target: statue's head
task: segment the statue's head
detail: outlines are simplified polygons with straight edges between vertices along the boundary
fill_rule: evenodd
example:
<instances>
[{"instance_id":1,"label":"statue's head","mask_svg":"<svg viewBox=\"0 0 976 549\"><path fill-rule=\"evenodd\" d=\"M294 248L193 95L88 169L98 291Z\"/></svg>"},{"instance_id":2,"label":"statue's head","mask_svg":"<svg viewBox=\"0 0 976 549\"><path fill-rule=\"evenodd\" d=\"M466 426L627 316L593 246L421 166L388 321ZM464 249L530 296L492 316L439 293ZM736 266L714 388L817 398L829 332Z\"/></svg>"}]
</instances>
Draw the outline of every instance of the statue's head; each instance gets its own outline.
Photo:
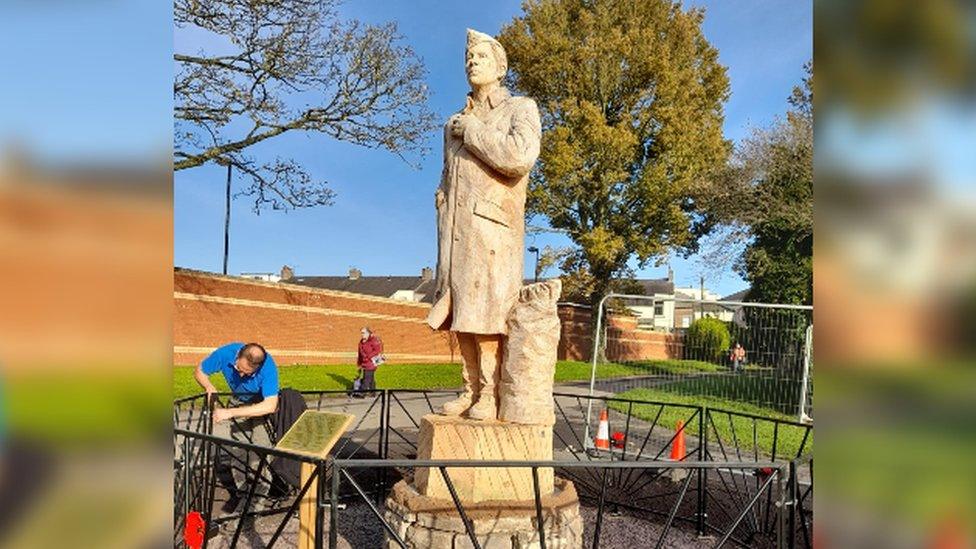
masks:
<instances>
[{"instance_id":1,"label":"statue's head","mask_svg":"<svg viewBox=\"0 0 976 549\"><path fill-rule=\"evenodd\" d=\"M468 80L472 86L483 86L503 79L507 71L507 56L501 44L489 35L468 28L467 33L467 44L465 52L465 67Z\"/></svg>"}]
</instances>

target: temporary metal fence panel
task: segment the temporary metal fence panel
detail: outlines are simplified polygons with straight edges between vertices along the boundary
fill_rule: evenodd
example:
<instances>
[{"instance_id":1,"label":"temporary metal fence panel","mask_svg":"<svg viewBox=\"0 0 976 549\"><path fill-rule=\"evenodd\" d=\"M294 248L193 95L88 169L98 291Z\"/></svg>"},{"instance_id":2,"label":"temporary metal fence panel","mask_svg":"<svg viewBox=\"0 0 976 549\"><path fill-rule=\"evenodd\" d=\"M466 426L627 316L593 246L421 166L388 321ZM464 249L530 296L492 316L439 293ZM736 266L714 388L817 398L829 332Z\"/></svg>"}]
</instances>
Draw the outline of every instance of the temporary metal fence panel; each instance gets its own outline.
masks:
<instances>
[{"instance_id":1,"label":"temporary metal fence panel","mask_svg":"<svg viewBox=\"0 0 976 549\"><path fill-rule=\"evenodd\" d=\"M638 295L610 294L601 301L595 316L595 334L598 338L591 350L590 396L613 394L626 398L657 400L675 400L670 396L697 397L707 403L721 403L757 413L808 420L812 413L812 307L806 306L668 298ZM712 327L704 330L702 325L711 322ZM592 421L591 408L586 416ZM702 322L703 317L715 320Z\"/></svg>"},{"instance_id":2,"label":"temporary metal fence panel","mask_svg":"<svg viewBox=\"0 0 976 549\"><path fill-rule=\"evenodd\" d=\"M806 330L804 350L804 367L802 379L801 398L799 409L799 420L806 423L812 423L813 391L813 381L812 376L813 354L814 350L813 343L813 326L809 325Z\"/></svg>"}]
</instances>

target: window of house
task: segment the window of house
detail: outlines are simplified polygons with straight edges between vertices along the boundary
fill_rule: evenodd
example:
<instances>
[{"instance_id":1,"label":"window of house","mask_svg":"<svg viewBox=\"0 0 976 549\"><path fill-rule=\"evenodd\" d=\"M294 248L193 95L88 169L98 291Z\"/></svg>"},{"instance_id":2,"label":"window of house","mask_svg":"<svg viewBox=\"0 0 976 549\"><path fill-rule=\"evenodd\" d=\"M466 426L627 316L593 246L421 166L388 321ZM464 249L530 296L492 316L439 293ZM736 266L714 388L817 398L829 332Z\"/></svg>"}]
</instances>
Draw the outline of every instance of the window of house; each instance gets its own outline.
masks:
<instances>
[{"instance_id":1,"label":"window of house","mask_svg":"<svg viewBox=\"0 0 976 549\"><path fill-rule=\"evenodd\" d=\"M664 312L663 303L656 303L654 306L654 315L657 316L663 316Z\"/></svg>"}]
</instances>

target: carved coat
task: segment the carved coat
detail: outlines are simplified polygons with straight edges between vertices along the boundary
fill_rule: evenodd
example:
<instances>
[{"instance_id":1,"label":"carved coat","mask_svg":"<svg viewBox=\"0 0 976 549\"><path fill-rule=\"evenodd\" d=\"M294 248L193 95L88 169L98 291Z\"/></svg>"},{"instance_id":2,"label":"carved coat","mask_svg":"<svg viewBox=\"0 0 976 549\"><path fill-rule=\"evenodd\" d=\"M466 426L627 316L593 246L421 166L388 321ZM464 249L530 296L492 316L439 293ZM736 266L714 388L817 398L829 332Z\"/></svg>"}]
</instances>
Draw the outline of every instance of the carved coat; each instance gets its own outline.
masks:
<instances>
[{"instance_id":1,"label":"carved coat","mask_svg":"<svg viewBox=\"0 0 976 549\"><path fill-rule=\"evenodd\" d=\"M511 96L505 88L499 88L489 95L485 104L476 105L470 96L463 113L473 114L475 119L466 123L462 137L452 136L448 122L444 136L444 165L441 182L436 194L438 233L438 259L435 303L426 321L435 329L480 334L506 334L506 317L516 301L523 282L524 258L524 213L528 175L539 154L541 133L540 117L535 102L529 98Z\"/></svg>"}]
</instances>

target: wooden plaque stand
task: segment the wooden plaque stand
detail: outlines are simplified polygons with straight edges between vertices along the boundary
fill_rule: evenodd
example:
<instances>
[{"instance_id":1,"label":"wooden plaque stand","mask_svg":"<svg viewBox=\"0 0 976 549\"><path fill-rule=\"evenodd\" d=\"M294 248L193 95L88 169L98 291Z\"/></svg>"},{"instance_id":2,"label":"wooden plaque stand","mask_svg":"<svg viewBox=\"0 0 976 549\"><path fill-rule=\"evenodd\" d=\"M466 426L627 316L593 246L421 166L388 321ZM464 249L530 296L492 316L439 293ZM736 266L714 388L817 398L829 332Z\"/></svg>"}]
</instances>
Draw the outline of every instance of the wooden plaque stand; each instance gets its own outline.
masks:
<instances>
[{"instance_id":1,"label":"wooden plaque stand","mask_svg":"<svg viewBox=\"0 0 976 549\"><path fill-rule=\"evenodd\" d=\"M319 459L326 457L339 438L348 428L354 416L348 414L310 410L306 410L278 442L275 448ZM311 549L315 545L318 478L312 483L299 505L299 524L298 547L302 549ZM316 473L314 464L301 462L300 486L304 486Z\"/></svg>"}]
</instances>

